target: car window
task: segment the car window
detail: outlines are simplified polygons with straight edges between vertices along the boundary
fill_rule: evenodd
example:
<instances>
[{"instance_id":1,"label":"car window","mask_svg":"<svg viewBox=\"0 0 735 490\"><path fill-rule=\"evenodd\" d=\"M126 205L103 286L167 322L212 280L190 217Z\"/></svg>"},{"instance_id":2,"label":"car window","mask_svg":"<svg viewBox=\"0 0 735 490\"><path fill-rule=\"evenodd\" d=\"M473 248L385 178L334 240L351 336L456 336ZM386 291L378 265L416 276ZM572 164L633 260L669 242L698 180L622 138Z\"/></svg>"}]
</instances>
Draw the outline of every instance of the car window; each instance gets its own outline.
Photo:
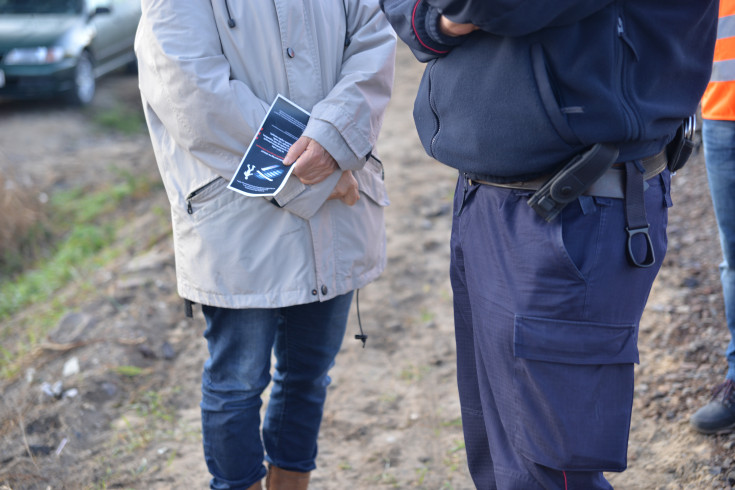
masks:
<instances>
[{"instance_id":1,"label":"car window","mask_svg":"<svg viewBox=\"0 0 735 490\"><path fill-rule=\"evenodd\" d=\"M27 0L0 0L0 14L80 14L83 10L83 0L35 0L31 1Z\"/></svg>"},{"instance_id":2,"label":"car window","mask_svg":"<svg viewBox=\"0 0 735 490\"><path fill-rule=\"evenodd\" d=\"M88 11L93 12L96 8L101 7L111 7L111 4L114 3L112 0L85 0L87 1Z\"/></svg>"}]
</instances>

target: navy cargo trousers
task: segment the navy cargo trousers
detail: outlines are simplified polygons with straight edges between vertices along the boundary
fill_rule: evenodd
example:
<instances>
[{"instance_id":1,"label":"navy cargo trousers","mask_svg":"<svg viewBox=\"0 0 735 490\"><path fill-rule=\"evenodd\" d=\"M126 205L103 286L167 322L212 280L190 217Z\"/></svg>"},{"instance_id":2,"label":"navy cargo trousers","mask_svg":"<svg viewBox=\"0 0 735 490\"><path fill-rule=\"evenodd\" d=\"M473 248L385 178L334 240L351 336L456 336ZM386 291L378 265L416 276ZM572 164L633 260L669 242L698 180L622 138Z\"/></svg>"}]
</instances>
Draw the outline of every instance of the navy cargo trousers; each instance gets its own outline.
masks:
<instances>
[{"instance_id":1,"label":"navy cargo trousers","mask_svg":"<svg viewBox=\"0 0 735 490\"><path fill-rule=\"evenodd\" d=\"M455 196L451 246L451 279L454 296L458 383L469 470L477 489L611 489L602 471L624 471L633 397L634 364L638 362L638 327L652 284L665 255L670 176L667 171L647 181L645 206L656 263L647 269L630 265L626 257L625 200L584 196L568 205L550 224L543 220L525 203L531 192L471 183L460 176Z\"/></svg>"}]
</instances>

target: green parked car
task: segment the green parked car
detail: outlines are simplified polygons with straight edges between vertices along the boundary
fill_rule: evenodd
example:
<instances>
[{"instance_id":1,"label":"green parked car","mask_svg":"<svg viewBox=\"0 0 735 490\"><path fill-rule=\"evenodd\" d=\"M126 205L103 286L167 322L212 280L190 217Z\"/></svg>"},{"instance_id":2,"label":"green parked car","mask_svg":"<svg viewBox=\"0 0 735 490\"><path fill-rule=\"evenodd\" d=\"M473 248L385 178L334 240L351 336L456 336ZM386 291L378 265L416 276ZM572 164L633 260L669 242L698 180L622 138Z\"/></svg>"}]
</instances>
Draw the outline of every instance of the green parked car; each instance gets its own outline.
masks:
<instances>
[{"instance_id":1,"label":"green parked car","mask_svg":"<svg viewBox=\"0 0 735 490\"><path fill-rule=\"evenodd\" d=\"M135 57L133 49L135 33L141 13L140 0L0 0L0 98L43 98L61 95L69 102L78 105L85 105L91 102L94 96L97 78L121 67L135 68Z\"/></svg>"}]
</instances>

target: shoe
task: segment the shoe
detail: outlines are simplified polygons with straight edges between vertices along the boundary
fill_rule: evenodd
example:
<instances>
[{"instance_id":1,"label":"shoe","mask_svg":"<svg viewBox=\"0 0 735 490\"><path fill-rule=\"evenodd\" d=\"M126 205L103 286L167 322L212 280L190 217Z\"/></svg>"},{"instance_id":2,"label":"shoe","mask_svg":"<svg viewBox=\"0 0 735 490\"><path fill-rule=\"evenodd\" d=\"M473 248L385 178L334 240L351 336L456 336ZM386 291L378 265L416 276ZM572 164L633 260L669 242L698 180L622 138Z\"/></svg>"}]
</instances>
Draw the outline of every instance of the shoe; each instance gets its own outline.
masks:
<instances>
[{"instance_id":1,"label":"shoe","mask_svg":"<svg viewBox=\"0 0 735 490\"><path fill-rule=\"evenodd\" d=\"M706 405L699 409L690 419L690 423L693 428L699 432L706 434L712 434L732 431L735 427L735 382L728 379L714 389L711 401Z\"/></svg>"},{"instance_id":2,"label":"shoe","mask_svg":"<svg viewBox=\"0 0 735 490\"><path fill-rule=\"evenodd\" d=\"M310 472L304 472L306 473L286 470L269 464L266 480L266 490L307 490L310 477Z\"/></svg>"}]
</instances>

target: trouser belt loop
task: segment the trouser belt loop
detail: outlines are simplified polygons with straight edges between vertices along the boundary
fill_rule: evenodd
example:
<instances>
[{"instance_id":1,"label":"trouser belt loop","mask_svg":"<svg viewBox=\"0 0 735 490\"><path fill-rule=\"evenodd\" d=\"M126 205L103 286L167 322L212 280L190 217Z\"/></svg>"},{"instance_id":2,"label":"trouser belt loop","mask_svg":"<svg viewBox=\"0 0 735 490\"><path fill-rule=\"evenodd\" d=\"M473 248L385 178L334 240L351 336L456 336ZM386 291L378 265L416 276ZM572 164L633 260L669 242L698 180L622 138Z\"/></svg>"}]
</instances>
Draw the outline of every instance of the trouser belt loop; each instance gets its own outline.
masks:
<instances>
[{"instance_id":1,"label":"trouser belt loop","mask_svg":"<svg viewBox=\"0 0 735 490\"><path fill-rule=\"evenodd\" d=\"M644 171L639 161L630 161L625 163L625 207L626 229L628 234L627 245L627 258L632 265L643 268L652 266L655 262L655 256L652 241L649 234L649 225L646 215L644 194L645 190ZM644 260L639 260L633 249L634 238L641 238L645 240L646 251Z\"/></svg>"},{"instance_id":2,"label":"trouser belt loop","mask_svg":"<svg viewBox=\"0 0 735 490\"><path fill-rule=\"evenodd\" d=\"M460 173L460 178L462 185L462 198L459 204L454 211L455 217L459 217L469 197L471 190L472 192L471 186L476 183L468 177L466 173Z\"/></svg>"}]
</instances>

